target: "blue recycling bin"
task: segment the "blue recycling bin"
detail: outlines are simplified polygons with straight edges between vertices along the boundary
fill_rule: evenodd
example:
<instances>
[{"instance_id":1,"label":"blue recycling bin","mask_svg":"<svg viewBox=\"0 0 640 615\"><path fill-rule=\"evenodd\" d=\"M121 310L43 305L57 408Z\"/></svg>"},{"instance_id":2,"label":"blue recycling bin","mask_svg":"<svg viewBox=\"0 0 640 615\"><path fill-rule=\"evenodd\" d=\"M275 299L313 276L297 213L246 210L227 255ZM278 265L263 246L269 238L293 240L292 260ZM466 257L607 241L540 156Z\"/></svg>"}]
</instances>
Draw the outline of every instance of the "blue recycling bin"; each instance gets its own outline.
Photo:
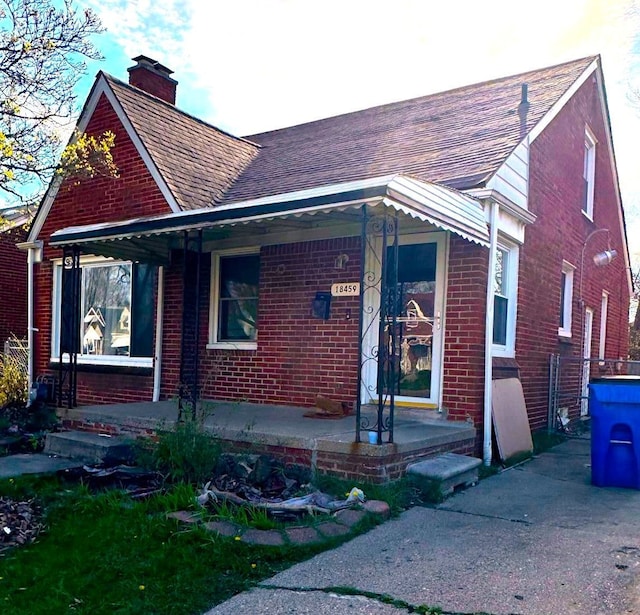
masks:
<instances>
[{"instance_id":1,"label":"blue recycling bin","mask_svg":"<svg viewBox=\"0 0 640 615\"><path fill-rule=\"evenodd\" d=\"M589 406L591 418L591 450L592 484L602 487L618 487L640 489L640 376L617 376L597 379L589 383Z\"/></svg>"}]
</instances>

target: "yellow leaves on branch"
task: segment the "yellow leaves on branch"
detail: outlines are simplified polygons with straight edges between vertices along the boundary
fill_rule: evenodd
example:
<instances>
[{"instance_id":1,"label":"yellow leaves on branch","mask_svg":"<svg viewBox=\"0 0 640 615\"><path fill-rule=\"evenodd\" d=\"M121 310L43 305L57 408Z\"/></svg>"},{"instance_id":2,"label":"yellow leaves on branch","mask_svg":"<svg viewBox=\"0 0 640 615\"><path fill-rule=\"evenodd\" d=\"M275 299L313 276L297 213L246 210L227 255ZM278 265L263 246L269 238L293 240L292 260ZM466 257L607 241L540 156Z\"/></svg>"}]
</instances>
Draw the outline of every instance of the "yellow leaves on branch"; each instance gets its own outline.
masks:
<instances>
[{"instance_id":1,"label":"yellow leaves on branch","mask_svg":"<svg viewBox=\"0 0 640 615\"><path fill-rule=\"evenodd\" d=\"M85 133L76 133L74 138L62 153L60 164L57 173L64 176L74 178L77 182L81 179L99 176L115 178L119 177L118 169L113 159L112 152L115 142L115 134L110 131L106 131L99 136L89 135Z\"/></svg>"}]
</instances>

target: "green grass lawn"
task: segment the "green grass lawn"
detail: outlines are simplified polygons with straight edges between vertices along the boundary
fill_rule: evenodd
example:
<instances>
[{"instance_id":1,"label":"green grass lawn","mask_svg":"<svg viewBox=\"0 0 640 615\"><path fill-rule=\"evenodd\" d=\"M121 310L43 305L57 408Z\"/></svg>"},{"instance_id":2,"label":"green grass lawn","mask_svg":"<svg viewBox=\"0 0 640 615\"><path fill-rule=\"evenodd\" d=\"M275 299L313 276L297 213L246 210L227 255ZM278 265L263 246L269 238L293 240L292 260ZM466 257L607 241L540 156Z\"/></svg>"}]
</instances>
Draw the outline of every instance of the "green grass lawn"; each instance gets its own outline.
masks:
<instances>
[{"instance_id":1,"label":"green grass lawn","mask_svg":"<svg viewBox=\"0 0 640 615\"><path fill-rule=\"evenodd\" d=\"M52 477L39 479L23 477L15 480L0 481L0 494L15 499L35 497L43 509L46 529L33 544L11 550L0 556L0 613L29 615L66 613L107 614L192 614L199 613L287 567L335 545L340 541L326 541L314 547L261 547L214 535L198 527L188 527L166 517L166 512L193 508L193 490L183 485L176 486L167 494L136 503L118 491L93 495L80 486L63 483Z\"/></svg>"}]
</instances>

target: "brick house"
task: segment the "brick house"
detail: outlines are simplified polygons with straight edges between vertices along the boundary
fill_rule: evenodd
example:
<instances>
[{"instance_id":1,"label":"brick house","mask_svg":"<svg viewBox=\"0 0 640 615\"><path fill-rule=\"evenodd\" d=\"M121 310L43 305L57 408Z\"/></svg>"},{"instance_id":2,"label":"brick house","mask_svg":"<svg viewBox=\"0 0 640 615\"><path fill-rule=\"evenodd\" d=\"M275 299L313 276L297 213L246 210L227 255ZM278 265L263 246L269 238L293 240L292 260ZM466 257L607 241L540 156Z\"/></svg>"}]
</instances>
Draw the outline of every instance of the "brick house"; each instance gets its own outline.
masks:
<instances>
[{"instance_id":1,"label":"brick house","mask_svg":"<svg viewBox=\"0 0 640 615\"><path fill-rule=\"evenodd\" d=\"M470 421L479 428L475 452L490 450L490 430L485 429L492 379L512 376L522 381L531 428L544 428L548 418L549 355L627 357L627 312L631 287L627 246L600 57L590 57L544 69L243 138L234 137L179 110L171 70L142 55L129 70L129 84L99 72L80 117L78 129L97 134L109 129L116 134L115 159L121 178L96 178L82 183L54 180L43 200L26 243L33 269L34 328L32 376L54 373L60 380L61 403L72 405L156 401L179 395L184 399L240 399L258 403L310 407L319 396L349 405L446 410L449 421ZM595 267L595 254L607 266Z\"/></svg>"},{"instance_id":2,"label":"brick house","mask_svg":"<svg viewBox=\"0 0 640 615\"><path fill-rule=\"evenodd\" d=\"M26 225L30 219L29 211L19 208L3 211L0 217L0 261L3 265L3 282L0 288L0 353L5 342L11 337L26 338L27 330L27 267L25 263L24 253L18 248L17 244L24 241L27 236Z\"/></svg>"}]
</instances>

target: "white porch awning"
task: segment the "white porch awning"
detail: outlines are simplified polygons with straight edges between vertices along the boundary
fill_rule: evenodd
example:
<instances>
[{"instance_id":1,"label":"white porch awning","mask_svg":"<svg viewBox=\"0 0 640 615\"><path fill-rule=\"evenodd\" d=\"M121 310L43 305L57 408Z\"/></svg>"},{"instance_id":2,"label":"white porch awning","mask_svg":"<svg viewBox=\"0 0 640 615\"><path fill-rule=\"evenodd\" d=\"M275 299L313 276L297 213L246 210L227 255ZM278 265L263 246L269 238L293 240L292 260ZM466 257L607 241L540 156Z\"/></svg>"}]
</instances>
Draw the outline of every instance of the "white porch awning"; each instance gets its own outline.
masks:
<instances>
[{"instance_id":1,"label":"white porch awning","mask_svg":"<svg viewBox=\"0 0 640 615\"><path fill-rule=\"evenodd\" d=\"M52 234L50 245L56 247L77 246L85 253L133 261L163 263L168 262L171 249L182 247L183 232L202 230L204 242L227 241L231 235L250 241L257 236L262 246L269 242L269 235L278 236L275 231L300 232L303 241L302 233L325 228L342 229L361 220L363 205L372 208L389 207L408 217L456 234L469 241L488 247L489 233L481 203L478 199L440 185L419 181L401 174L361 181L351 182L202 209L105 223L64 228Z\"/></svg>"}]
</instances>

